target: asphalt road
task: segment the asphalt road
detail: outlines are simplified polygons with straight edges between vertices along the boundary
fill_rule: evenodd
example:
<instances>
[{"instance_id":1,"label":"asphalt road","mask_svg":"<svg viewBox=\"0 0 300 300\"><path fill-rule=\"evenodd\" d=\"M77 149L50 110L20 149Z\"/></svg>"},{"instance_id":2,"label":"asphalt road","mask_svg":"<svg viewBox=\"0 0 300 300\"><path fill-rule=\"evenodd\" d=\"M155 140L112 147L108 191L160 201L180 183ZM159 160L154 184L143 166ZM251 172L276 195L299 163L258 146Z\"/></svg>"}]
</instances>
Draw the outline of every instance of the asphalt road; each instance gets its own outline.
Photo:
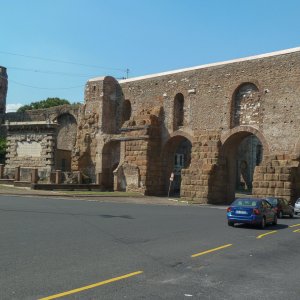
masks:
<instances>
[{"instance_id":1,"label":"asphalt road","mask_svg":"<svg viewBox=\"0 0 300 300\"><path fill-rule=\"evenodd\" d=\"M175 205L156 205L121 203L8 196L1 195L0 203L0 299L115 299L286 299L300 299L300 217L280 219L278 226L268 226L264 230L243 226L233 228L228 226L225 217L225 209L221 207L210 207Z\"/></svg>"}]
</instances>

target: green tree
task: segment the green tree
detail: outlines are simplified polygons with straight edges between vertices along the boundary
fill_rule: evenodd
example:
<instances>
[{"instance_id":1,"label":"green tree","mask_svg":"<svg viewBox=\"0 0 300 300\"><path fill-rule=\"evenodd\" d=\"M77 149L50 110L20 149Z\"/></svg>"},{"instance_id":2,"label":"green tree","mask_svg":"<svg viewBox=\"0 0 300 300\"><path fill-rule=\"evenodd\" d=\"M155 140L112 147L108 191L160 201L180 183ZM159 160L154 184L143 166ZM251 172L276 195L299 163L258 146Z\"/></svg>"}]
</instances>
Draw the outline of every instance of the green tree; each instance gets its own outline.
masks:
<instances>
[{"instance_id":1,"label":"green tree","mask_svg":"<svg viewBox=\"0 0 300 300\"><path fill-rule=\"evenodd\" d=\"M5 163L6 148L7 142L6 138L2 137L0 137L0 163Z\"/></svg>"},{"instance_id":2,"label":"green tree","mask_svg":"<svg viewBox=\"0 0 300 300\"><path fill-rule=\"evenodd\" d=\"M35 102L29 103L31 104L21 106L17 111L18 112L23 112L28 110L43 109L52 107L66 104L70 105L70 103L69 101L65 99L55 98L48 98L45 100L43 100Z\"/></svg>"}]
</instances>

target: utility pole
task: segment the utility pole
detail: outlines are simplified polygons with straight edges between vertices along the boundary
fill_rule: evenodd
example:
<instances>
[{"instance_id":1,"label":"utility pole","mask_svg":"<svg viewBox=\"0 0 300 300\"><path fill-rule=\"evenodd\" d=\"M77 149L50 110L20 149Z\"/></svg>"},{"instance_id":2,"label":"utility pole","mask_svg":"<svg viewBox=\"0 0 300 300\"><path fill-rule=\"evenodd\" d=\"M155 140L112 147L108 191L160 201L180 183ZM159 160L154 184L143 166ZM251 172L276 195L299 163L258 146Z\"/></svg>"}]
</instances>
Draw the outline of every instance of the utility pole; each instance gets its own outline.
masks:
<instances>
[{"instance_id":1,"label":"utility pole","mask_svg":"<svg viewBox=\"0 0 300 300\"><path fill-rule=\"evenodd\" d=\"M126 72L126 79L130 78L129 77L129 71L130 71L127 67Z\"/></svg>"}]
</instances>

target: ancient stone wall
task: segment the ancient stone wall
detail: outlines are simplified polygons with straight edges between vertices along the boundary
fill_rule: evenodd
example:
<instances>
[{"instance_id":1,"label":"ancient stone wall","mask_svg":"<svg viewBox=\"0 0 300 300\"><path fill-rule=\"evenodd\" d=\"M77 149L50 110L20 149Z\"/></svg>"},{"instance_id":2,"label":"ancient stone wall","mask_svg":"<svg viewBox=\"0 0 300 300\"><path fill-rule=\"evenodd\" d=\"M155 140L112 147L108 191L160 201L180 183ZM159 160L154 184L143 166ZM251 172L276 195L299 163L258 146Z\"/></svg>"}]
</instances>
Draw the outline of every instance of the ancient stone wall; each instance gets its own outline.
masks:
<instances>
[{"instance_id":1,"label":"ancient stone wall","mask_svg":"<svg viewBox=\"0 0 300 300\"><path fill-rule=\"evenodd\" d=\"M231 201L225 197L233 194L220 180L226 181L226 176L233 176L234 170L233 163L222 152L222 141L233 133L233 129L237 128L241 131L252 133L256 131L263 138L265 143L264 147L268 154L276 155L285 154L299 154L299 142L298 131L300 120L297 115L300 110L300 52L298 50L280 54L236 61L195 68L185 71L173 72L120 81L125 100L130 101L132 108L132 115L136 115L143 109L161 105L164 113L164 121L161 128L161 140L164 145L178 129L195 137L192 152L199 160L197 168L193 167L198 163L195 159L188 170L182 170L182 182L181 197L193 199L197 202L204 202L211 198L215 202ZM291 197L288 186L295 190L295 185L291 181L293 171L289 169L289 176L285 176L285 184L283 170L275 170L276 175L281 179L279 185L284 185L283 190L276 189L262 190L260 186L268 183L258 183L255 175L253 186L253 194L263 196L268 194ZM199 146L199 136L198 130L210 132L217 130L219 137L212 151L209 146ZM175 126L176 109L178 94L183 100L183 119L180 128ZM262 167L268 163L263 158ZM214 163L207 156L213 156ZM260 171L258 166L254 174ZM240 139L232 143L240 143ZM232 181L227 183L232 186ZM287 159L285 163L290 164Z\"/></svg>"},{"instance_id":2,"label":"ancient stone wall","mask_svg":"<svg viewBox=\"0 0 300 300\"><path fill-rule=\"evenodd\" d=\"M243 158L244 147L239 147L245 139L257 138L257 145L261 146L261 158L250 164L253 171L252 193L257 196L283 196L290 200L300 195L300 172L299 168L300 154L300 140L298 131L300 122L300 48L266 55L185 69L118 81L110 76L92 79L87 82L85 89L85 104L74 115L75 121L60 121L61 135L52 134L62 150L70 151L70 145L75 142L75 146L72 152L72 171L82 171L93 182L99 181L108 188L137 191L154 195L167 193L175 156L188 159L176 171L176 176L180 177L180 194L183 199L197 203L226 203L233 200L239 171L237 162ZM5 123L49 120L50 125L69 109L54 108L42 112L34 111L24 114L7 114ZM63 136L69 125L72 139L64 144ZM18 131L11 134L12 145L18 143ZM191 153L183 153L182 149L183 145L189 145L185 150ZM76 140L74 138L76 121L77 125ZM15 155L12 148L10 155Z\"/></svg>"}]
</instances>

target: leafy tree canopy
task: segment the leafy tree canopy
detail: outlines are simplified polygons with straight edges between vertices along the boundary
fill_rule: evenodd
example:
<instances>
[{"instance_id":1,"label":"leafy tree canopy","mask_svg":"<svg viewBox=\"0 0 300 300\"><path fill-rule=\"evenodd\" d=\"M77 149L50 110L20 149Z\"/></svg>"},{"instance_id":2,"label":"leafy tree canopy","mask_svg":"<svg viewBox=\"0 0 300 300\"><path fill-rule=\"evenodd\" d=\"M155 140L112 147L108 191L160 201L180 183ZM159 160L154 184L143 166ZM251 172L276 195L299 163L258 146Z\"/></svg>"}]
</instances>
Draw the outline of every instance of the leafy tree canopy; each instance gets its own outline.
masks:
<instances>
[{"instance_id":1,"label":"leafy tree canopy","mask_svg":"<svg viewBox=\"0 0 300 300\"><path fill-rule=\"evenodd\" d=\"M45 100L43 100L35 102L29 103L31 104L21 106L17 111L18 112L23 112L28 110L43 109L66 104L70 105L70 103L69 101L65 99L55 98L48 98Z\"/></svg>"}]
</instances>

